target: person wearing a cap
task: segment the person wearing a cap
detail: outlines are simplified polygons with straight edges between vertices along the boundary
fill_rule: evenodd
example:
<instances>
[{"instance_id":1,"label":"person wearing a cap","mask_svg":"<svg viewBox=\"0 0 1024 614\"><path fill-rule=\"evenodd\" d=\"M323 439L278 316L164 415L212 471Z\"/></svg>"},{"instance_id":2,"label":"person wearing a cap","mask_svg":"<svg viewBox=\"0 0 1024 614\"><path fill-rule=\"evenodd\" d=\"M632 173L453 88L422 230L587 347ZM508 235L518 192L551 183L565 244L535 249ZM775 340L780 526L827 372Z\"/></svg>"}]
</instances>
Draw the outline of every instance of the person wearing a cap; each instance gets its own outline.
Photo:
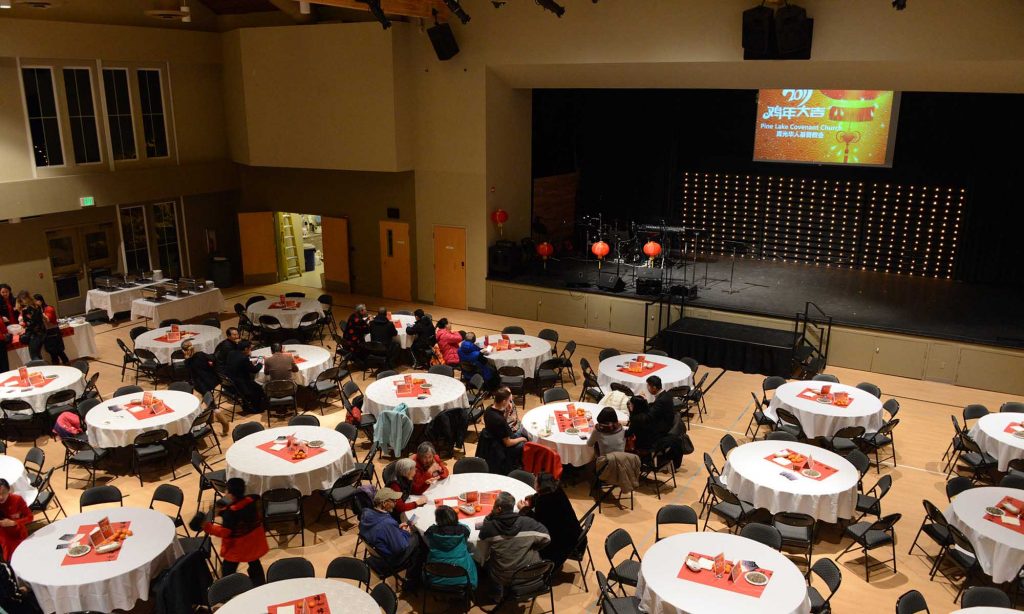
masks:
<instances>
[{"instance_id":1,"label":"person wearing a cap","mask_svg":"<svg viewBox=\"0 0 1024 614\"><path fill-rule=\"evenodd\" d=\"M245 495L246 484L242 478L232 478L227 481L227 495L219 501L211 514L222 517L218 524L210 518L204 523L203 528L207 533L221 538L222 576L237 572L240 563L247 563L247 572L254 585L258 586L265 583L265 574L260 559L269 551L260 508L259 495Z\"/></svg>"},{"instance_id":2,"label":"person wearing a cap","mask_svg":"<svg viewBox=\"0 0 1024 614\"><path fill-rule=\"evenodd\" d=\"M423 555L419 540L409 529L408 525L399 523L392 514L397 501L401 498L401 494L389 488L382 488L376 492L374 499L374 507L363 512L359 524L359 533L362 539L380 555L380 559L371 556L368 563L380 575L388 570L408 568L406 589L413 589L420 576Z\"/></svg>"}]
</instances>

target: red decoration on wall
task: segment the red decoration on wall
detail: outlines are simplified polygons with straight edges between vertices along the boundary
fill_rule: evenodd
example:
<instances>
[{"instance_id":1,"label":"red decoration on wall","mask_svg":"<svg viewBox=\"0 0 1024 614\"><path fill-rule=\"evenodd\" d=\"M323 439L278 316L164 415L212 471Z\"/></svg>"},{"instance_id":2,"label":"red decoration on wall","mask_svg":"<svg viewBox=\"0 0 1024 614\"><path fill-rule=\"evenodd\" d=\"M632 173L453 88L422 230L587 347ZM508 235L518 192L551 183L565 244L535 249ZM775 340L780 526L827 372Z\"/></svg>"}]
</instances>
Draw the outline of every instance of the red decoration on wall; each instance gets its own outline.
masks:
<instances>
[{"instance_id":1,"label":"red decoration on wall","mask_svg":"<svg viewBox=\"0 0 1024 614\"><path fill-rule=\"evenodd\" d=\"M497 225L499 229L499 233L503 235L503 224L508 221L509 215L504 209L498 208L491 213L491 220Z\"/></svg>"},{"instance_id":2,"label":"red decoration on wall","mask_svg":"<svg viewBox=\"0 0 1024 614\"><path fill-rule=\"evenodd\" d=\"M546 270L546 262L548 258L552 256L554 252L554 248L551 243L546 241L541 243L536 246L536 250L537 254L541 256L543 260L544 267Z\"/></svg>"},{"instance_id":3,"label":"red decoration on wall","mask_svg":"<svg viewBox=\"0 0 1024 614\"><path fill-rule=\"evenodd\" d=\"M644 254L648 256L650 264L653 264L653 260L661 253L662 249L661 245L654 241L649 241L643 246L643 250Z\"/></svg>"}]
</instances>

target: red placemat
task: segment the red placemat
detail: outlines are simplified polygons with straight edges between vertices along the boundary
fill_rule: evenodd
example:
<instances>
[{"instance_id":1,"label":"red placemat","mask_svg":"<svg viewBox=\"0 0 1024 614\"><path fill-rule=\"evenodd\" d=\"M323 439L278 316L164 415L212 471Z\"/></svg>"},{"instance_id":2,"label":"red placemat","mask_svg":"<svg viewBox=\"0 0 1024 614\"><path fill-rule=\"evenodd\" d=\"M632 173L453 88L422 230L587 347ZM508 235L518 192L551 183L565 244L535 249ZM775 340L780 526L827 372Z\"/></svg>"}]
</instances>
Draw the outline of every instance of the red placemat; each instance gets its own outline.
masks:
<instances>
[{"instance_id":1,"label":"red placemat","mask_svg":"<svg viewBox=\"0 0 1024 614\"><path fill-rule=\"evenodd\" d=\"M169 332L155 338L154 341L165 343L178 343L192 337L197 336L199 333L191 331L183 331L178 332L177 339Z\"/></svg>"},{"instance_id":2,"label":"red placemat","mask_svg":"<svg viewBox=\"0 0 1024 614\"><path fill-rule=\"evenodd\" d=\"M854 399L846 393L838 396L834 393L830 393L826 396L830 399L828 404L837 407L848 407L852 404ZM798 398L818 402L818 398L822 396L818 391L811 388L806 388L796 395Z\"/></svg>"},{"instance_id":3,"label":"red placemat","mask_svg":"<svg viewBox=\"0 0 1024 614\"><path fill-rule=\"evenodd\" d=\"M311 448L304 446L306 453L305 458L293 458L294 449L290 449L286 446L276 450L271 448L276 445L285 443L284 440L272 440L256 446L257 448L265 451L277 457L293 463L297 463L316 456L326 451L324 447L316 448Z\"/></svg>"},{"instance_id":4,"label":"red placemat","mask_svg":"<svg viewBox=\"0 0 1024 614\"><path fill-rule=\"evenodd\" d=\"M493 508L496 497L502 491L496 490L491 491L480 492L478 501L473 503L480 505L480 511L469 514L459 509L457 504L454 508L461 520L483 517L489 515ZM457 497L447 497L445 498L438 498L434 500L435 506L439 506L443 504L444 499L457 499ZM460 505L463 502L459 501Z\"/></svg>"},{"instance_id":5,"label":"red placemat","mask_svg":"<svg viewBox=\"0 0 1024 614\"><path fill-rule=\"evenodd\" d=\"M691 571L684 563L677 576L681 579L757 598L761 597L768 584L761 586L755 586L749 583L742 574L735 580L730 580L730 573L726 572L721 578L717 578L713 570L702 570L698 572ZM757 571L766 575L770 582L773 572L758 567ZM698 553L691 553L695 556L713 561L714 557Z\"/></svg>"},{"instance_id":6,"label":"red placemat","mask_svg":"<svg viewBox=\"0 0 1024 614\"><path fill-rule=\"evenodd\" d=\"M297 307L301 304L297 301L286 300L285 302L277 301L274 302L269 305L269 309L293 310L299 308Z\"/></svg>"},{"instance_id":7,"label":"red placemat","mask_svg":"<svg viewBox=\"0 0 1024 614\"><path fill-rule=\"evenodd\" d=\"M586 417L579 417L574 414L570 416L568 408L564 410L554 410L554 415L559 432L564 432L569 428L574 426L582 433L590 432L591 426Z\"/></svg>"},{"instance_id":8,"label":"red placemat","mask_svg":"<svg viewBox=\"0 0 1024 614\"><path fill-rule=\"evenodd\" d=\"M34 372L29 374L29 382L23 386L17 376L13 376L5 380L1 384L7 387L20 388L32 387L33 388L40 389L45 387L58 378L55 377L48 379L38 372Z\"/></svg>"},{"instance_id":9,"label":"red placemat","mask_svg":"<svg viewBox=\"0 0 1024 614\"><path fill-rule=\"evenodd\" d=\"M1013 427L1020 427L1024 424L1018 421L1019 422L1012 422L1007 425L1004 429L1005 433L1013 434L1016 432Z\"/></svg>"},{"instance_id":10,"label":"red placemat","mask_svg":"<svg viewBox=\"0 0 1024 614\"><path fill-rule=\"evenodd\" d=\"M61 563L61 566L77 565L83 564L113 561L117 559L124 548L123 542L122 547L110 552L99 554L94 548L87 554L80 557L72 557L65 553L65 556ZM81 525L75 534L84 536L79 543L88 544L88 533L98 526L94 522L93 524ZM111 526L114 530L129 529L131 522L112 522Z\"/></svg>"},{"instance_id":11,"label":"red placemat","mask_svg":"<svg viewBox=\"0 0 1024 614\"><path fill-rule=\"evenodd\" d=\"M800 473L798 469L790 461L788 469L792 470L802 477L817 481L821 481L829 477L838 472L837 469L812 458L812 462L810 468L818 471L821 475L816 478L811 478ZM788 468L780 465L774 461L776 455L772 454L764 458L770 463L784 469ZM786 452L800 454L806 457L806 455L799 453L787 448ZM807 468L806 466L801 466L800 470Z\"/></svg>"},{"instance_id":12,"label":"red placemat","mask_svg":"<svg viewBox=\"0 0 1024 614\"><path fill-rule=\"evenodd\" d=\"M20 335L14 335L12 341L7 348L8 351L27 347L27 344L20 341ZM60 332L62 337L66 337L74 335L75 331L75 327L72 326L60 327Z\"/></svg>"},{"instance_id":13,"label":"red placemat","mask_svg":"<svg viewBox=\"0 0 1024 614\"><path fill-rule=\"evenodd\" d=\"M622 373L639 377L646 377L666 367L667 365L651 361L645 359L645 363L650 364L649 368L644 368L640 371L633 371L626 367L621 367L617 370Z\"/></svg>"},{"instance_id":14,"label":"red placemat","mask_svg":"<svg viewBox=\"0 0 1024 614\"><path fill-rule=\"evenodd\" d=\"M293 361L296 365L306 362L306 359L293 352L284 352L292 357Z\"/></svg>"},{"instance_id":15,"label":"red placemat","mask_svg":"<svg viewBox=\"0 0 1024 614\"><path fill-rule=\"evenodd\" d=\"M1013 525L1002 522L1001 517L986 513L983 517L987 520L1024 535L1024 521L1019 525ZM1004 503L1010 503L1024 514L1024 503L1023 501L1007 496L1002 498L998 504L993 507L1003 508ZM1008 512L1005 512L1007 516L1014 516Z\"/></svg>"},{"instance_id":16,"label":"red placemat","mask_svg":"<svg viewBox=\"0 0 1024 614\"><path fill-rule=\"evenodd\" d=\"M424 382L415 382L410 385L406 385L404 381L395 381L396 391L396 396L399 398L415 398L422 395L430 396L430 389L421 387Z\"/></svg>"},{"instance_id":17,"label":"red placemat","mask_svg":"<svg viewBox=\"0 0 1024 614\"><path fill-rule=\"evenodd\" d=\"M400 320L393 320L392 322L395 327L395 328L400 330L402 328L402 324Z\"/></svg>"},{"instance_id":18,"label":"red placemat","mask_svg":"<svg viewBox=\"0 0 1024 614\"><path fill-rule=\"evenodd\" d=\"M132 401L122 407L138 420L142 420L166 414L174 413L174 411L162 401L155 403L152 409L144 406L141 401Z\"/></svg>"},{"instance_id":19,"label":"red placemat","mask_svg":"<svg viewBox=\"0 0 1024 614\"><path fill-rule=\"evenodd\" d=\"M326 593L322 593L317 595L312 595L307 597L268 606L268 614L279 614L279 612L292 612L287 607L293 607L296 614L303 614L302 606L305 601L309 614L330 614L331 612Z\"/></svg>"}]
</instances>

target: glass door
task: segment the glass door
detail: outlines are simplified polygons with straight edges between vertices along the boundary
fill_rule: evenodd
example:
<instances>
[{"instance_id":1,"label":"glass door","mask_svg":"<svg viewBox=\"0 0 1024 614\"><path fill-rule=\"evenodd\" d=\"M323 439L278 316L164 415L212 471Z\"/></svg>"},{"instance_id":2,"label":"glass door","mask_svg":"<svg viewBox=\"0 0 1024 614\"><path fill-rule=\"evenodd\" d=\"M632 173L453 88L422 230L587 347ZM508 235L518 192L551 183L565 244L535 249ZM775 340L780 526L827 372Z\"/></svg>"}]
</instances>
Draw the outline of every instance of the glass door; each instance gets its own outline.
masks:
<instances>
[{"instance_id":1,"label":"glass door","mask_svg":"<svg viewBox=\"0 0 1024 614\"><path fill-rule=\"evenodd\" d=\"M47 243L52 276L56 293L52 300L56 305L59 313L65 316L83 313L85 309L85 300L87 291L95 286L95 277L112 274L116 261L114 229L112 224L107 223L61 229L47 232Z\"/></svg>"}]
</instances>

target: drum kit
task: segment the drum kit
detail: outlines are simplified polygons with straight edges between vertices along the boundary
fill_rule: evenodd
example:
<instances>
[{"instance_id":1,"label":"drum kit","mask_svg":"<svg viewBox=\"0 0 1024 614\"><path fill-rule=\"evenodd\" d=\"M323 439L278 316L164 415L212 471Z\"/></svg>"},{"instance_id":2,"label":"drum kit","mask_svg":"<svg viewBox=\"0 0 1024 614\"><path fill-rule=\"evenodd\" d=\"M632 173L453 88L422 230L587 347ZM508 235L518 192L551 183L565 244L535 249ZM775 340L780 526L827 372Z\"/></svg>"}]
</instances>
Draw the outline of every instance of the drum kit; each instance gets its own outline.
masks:
<instances>
[{"instance_id":1,"label":"drum kit","mask_svg":"<svg viewBox=\"0 0 1024 614\"><path fill-rule=\"evenodd\" d=\"M591 253L591 246L598 241L604 241L611 248L605 262L635 266L643 266L659 268L682 268L696 264L696 255L706 249L707 231L698 228L660 224L640 224L634 221L620 224L618 219L605 224L602 214L582 216L576 227L581 234L587 255ZM651 259L644 253L643 246L652 240L661 246L660 255Z\"/></svg>"}]
</instances>

